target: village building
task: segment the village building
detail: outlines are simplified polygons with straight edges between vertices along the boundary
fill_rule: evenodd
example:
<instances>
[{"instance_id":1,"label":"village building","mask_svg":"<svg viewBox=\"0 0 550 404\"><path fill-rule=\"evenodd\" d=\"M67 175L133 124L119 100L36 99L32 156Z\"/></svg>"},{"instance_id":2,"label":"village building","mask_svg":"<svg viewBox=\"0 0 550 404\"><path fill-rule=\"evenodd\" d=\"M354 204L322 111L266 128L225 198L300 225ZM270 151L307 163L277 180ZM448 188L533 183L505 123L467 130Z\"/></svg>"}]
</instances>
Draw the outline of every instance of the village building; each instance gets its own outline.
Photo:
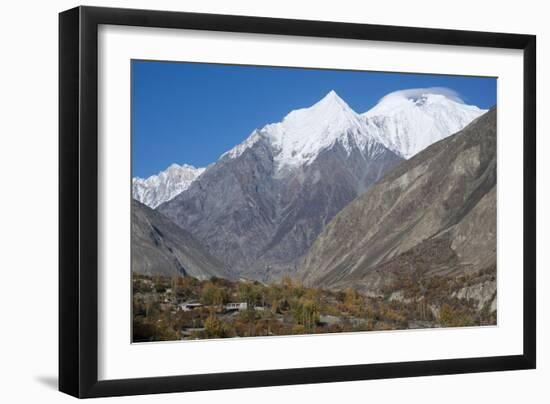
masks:
<instances>
[{"instance_id":1,"label":"village building","mask_svg":"<svg viewBox=\"0 0 550 404\"><path fill-rule=\"evenodd\" d=\"M179 305L179 306L181 310L186 311L190 311L204 306L202 304L198 302L184 302Z\"/></svg>"},{"instance_id":2,"label":"village building","mask_svg":"<svg viewBox=\"0 0 550 404\"><path fill-rule=\"evenodd\" d=\"M247 302L234 302L230 303L227 303L225 306L225 310L228 311L242 311L247 309L249 307L248 306Z\"/></svg>"}]
</instances>

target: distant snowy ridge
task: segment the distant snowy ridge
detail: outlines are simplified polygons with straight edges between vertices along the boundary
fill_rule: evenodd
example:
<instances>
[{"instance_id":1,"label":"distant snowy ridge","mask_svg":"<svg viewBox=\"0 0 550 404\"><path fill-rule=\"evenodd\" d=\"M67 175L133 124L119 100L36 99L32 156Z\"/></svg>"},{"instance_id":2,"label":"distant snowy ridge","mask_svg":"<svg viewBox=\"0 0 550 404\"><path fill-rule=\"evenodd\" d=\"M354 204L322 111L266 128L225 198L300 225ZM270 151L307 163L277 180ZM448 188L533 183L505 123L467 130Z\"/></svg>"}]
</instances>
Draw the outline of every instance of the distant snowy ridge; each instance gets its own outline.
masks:
<instances>
[{"instance_id":1,"label":"distant snowy ridge","mask_svg":"<svg viewBox=\"0 0 550 404\"><path fill-rule=\"evenodd\" d=\"M155 175L153 175L145 179L137 177L133 178L132 185L132 198L154 209L161 204L173 198L177 195L185 190L204 172L205 168L195 168L194 166L186 164L181 165L173 164L165 170Z\"/></svg>"},{"instance_id":2,"label":"distant snowy ridge","mask_svg":"<svg viewBox=\"0 0 550 404\"><path fill-rule=\"evenodd\" d=\"M291 111L281 122L269 124L260 129L254 130L248 138L221 156L221 158L236 158L257 142L263 139L272 145L276 162L279 170L305 165L314 161L320 152L339 142L349 151L353 142L362 150L368 150L367 144L380 143L402 157L408 159L431 144L459 131L475 119L487 111L472 105L467 105L451 90L443 88L406 89L391 93L382 98L377 105L365 113L359 115L342 99L334 91L330 91L324 98L310 107Z\"/></svg>"}]
</instances>

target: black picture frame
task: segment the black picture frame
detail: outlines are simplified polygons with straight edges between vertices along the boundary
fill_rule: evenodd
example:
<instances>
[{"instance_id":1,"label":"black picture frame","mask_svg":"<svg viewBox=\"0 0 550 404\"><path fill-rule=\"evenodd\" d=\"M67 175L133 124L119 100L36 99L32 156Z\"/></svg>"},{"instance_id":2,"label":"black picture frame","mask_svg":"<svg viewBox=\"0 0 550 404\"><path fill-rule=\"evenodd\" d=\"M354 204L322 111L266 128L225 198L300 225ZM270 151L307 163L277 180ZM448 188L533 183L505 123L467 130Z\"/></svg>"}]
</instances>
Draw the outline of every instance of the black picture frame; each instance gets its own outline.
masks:
<instances>
[{"instance_id":1,"label":"black picture frame","mask_svg":"<svg viewBox=\"0 0 550 404\"><path fill-rule=\"evenodd\" d=\"M191 391L360 380L525 369L534 369L536 365L536 78L536 36L528 35L403 27L317 21L110 8L79 7L60 13L59 18L59 321L59 390L79 398ZM98 151L98 28L99 24L170 28L380 41L518 49L523 51L524 65L523 114L524 168L523 354L519 355L490 357L289 369L99 381L98 374Z\"/></svg>"}]
</instances>

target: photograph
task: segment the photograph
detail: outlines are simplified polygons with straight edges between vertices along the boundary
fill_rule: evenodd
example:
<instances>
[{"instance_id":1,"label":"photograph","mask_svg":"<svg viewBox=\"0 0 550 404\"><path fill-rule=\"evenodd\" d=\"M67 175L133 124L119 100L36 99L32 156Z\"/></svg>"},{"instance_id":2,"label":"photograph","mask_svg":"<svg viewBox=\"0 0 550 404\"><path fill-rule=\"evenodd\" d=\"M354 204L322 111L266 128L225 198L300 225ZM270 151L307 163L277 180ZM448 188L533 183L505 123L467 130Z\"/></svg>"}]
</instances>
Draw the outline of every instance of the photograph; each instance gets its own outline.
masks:
<instances>
[{"instance_id":1,"label":"photograph","mask_svg":"<svg viewBox=\"0 0 550 404\"><path fill-rule=\"evenodd\" d=\"M496 207L496 120L497 78L441 75L139 60L131 60L132 141L131 218L132 342L144 342L434 328L495 326L497 322Z\"/></svg>"},{"instance_id":2,"label":"photograph","mask_svg":"<svg viewBox=\"0 0 550 404\"><path fill-rule=\"evenodd\" d=\"M2 93L3 235L2 266L6 287L2 288L1 403L71 404L76 399L109 399L108 404L258 404L329 404L350 401L438 404L549 403L550 351L543 343L550 340L550 270L550 180L550 160L543 155L550 147L550 103L539 89L550 88L550 26L542 2L476 2L449 5L437 0L378 2L261 2L250 0L132 1L95 0L91 6L72 1L50 2L4 2Z\"/></svg>"}]
</instances>

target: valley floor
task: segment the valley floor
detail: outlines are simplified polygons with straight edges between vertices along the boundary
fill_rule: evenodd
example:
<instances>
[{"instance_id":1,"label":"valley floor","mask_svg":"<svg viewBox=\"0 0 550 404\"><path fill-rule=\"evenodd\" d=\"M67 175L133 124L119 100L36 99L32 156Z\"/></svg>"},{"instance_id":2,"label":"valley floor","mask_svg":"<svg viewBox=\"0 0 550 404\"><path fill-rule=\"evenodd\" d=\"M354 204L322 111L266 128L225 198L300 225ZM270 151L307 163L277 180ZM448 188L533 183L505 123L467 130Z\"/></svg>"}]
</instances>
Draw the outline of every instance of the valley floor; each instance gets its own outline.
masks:
<instances>
[{"instance_id":1,"label":"valley floor","mask_svg":"<svg viewBox=\"0 0 550 404\"><path fill-rule=\"evenodd\" d=\"M469 290L482 282L495 281L491 269L475 275L449 278L432 278L429 284L424 284L422 290L413 283L401 283L393 288L387 288L378 295L367 295L350 288L342 291L335 291L304 287L287 277L276 283L266 285L258 282L246 281L234 281L218 278L200 280L190 277L170 277L133 275L133 342L140 342L197 339L287 335L445 327L496 325L496 291L489 301L482 302L470 297ZM427 285L430 293L424 293Z\"/></svg>"}]
</instances>

